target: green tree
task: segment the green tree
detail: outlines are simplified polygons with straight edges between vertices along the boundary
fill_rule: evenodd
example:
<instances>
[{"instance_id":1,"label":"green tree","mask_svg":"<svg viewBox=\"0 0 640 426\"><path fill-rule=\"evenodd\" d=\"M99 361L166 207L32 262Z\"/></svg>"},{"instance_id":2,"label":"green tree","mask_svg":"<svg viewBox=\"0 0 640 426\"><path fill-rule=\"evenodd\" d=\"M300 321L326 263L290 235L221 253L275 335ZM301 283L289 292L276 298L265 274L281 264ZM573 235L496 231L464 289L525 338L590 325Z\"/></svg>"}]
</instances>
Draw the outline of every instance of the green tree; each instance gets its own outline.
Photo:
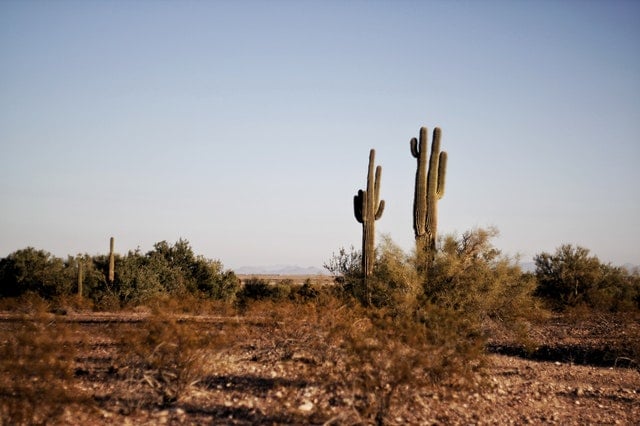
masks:
<instances>
[{"instance_id":1,"label":"green tree","mask_svg":"<svg viewBox=\"0 0 640 426\"><path fill-rule=\"evenodd\" d=\"M543 252L534 258L536 266L535 274L538 282L536 294L546 299L556 309L563 309L569 306L584 304L595 309L614 311L627 311L640 308L640 276L609 264L602 264L596 256L590 255L589 250L580 246L574 247L568 243L556 249L554 254Z\"/></svg>"},{"instance_id":2,"label":"green tree","mask_svg":"<svg viewBox=\"0 0 640 426\"><path fill-rule=\"evenodd\" d=\"M233 271L228 270L224 270L222 262L218 260L213 260L207 259L199 255L195 260L192 266L192 272L198 291L210 298L220 300L229 300L235 295L239 288L239 280Z\"/></svg>"},{"instance_id":3,"label":"green tree","mask_svg":"<svg viewBox=\"0 0 640 426\"><path fill-rule=\"evenodd\" d=\"M73 284L69 280L64 261L43 250L37 250L31 246L12 253L0 260L0 296L7 297L16 297L28 292L34 292L44 297L51 297L67 293Z\"/></svg>"},{"instance_id":4,"label":"green tree","mask_svg":"<svg viewBox=\"0 0 640 426\"><path fill-rule=\"evenodd\" d=\"M556 249L554 254L543 252L534 257L536 268L535 274L538 281L537 294L542 297L552 302L555 308L561 308L565 306L573 306L585 301L586 294L595 287L602 277L601 263L596 256L591 256L588 249L579 246L574 247L570 244L565 244Z\"/></svg>"}]
</instances>

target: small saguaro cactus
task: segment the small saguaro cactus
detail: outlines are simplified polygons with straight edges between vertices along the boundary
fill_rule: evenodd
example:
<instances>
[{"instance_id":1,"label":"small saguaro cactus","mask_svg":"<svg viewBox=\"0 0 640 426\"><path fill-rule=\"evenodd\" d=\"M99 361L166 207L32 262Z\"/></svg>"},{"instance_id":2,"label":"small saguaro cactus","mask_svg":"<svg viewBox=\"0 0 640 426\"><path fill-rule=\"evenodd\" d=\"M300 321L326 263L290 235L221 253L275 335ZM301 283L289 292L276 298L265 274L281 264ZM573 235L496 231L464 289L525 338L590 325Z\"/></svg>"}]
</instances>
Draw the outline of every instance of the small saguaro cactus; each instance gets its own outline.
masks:
<instances>
[{"instance_id":1,"label":"small saguaro cactus","mask_svg":"<svg viewBox=\"0 0 640 426\"><path fill-rule=\"evenodd\" d=\"M115 279L115 265L114 244L114 237L111 237L110 240L109 266L108 273L108 282L113 283Z\"/></svg>"},{"instance_id":2,"label":"small saguaro cactus","mask_svg":"<svg viewBox=\"0 0 640 426\"><path fill-rule=\"evenodd\" d=\"M368 278L372 275L375 259L375 222L382 216L385 204L384 200L380 200L381 165L376 167L374 176L375 150L371 148L369 158L366 190L359 190L356 196L354 196L354 214L357 221L362 224L363 231L362 242L362 269L364 277L365 295L367 304L371 304L371 296L369 287Z\"/></svg>"},{"instance_id":3,"label":"small saguaro cactus","mask_svg":"<svg viewBox=\"0 0 640 426\"><path fill-rule=\"evenodd\" d=\"M83 294L83 285L84 275L83 258L79 256L77 266L78 264L77 285L77 294L79 298L82 298Z\"/></svg>"},{"instance_id":4,"label":"small saguaro cactus","mask_svg":"<svg viewBox=\"0 0 640 426\"><path fill-rule=\"evenodd\" d=\"M436 252L437 230L437 202L444 196L447 159L447 152L440 152L441 129L436 127L433 132L433 137L430 155L427 160L428 142L428 131L426 127L420 127L419 140L412 138L410 142L411 153L417 160L417 166L414 199L414 229L418 254L426 254L426 260L427 269L432 263Z\"/></svg>"}]
</instances>

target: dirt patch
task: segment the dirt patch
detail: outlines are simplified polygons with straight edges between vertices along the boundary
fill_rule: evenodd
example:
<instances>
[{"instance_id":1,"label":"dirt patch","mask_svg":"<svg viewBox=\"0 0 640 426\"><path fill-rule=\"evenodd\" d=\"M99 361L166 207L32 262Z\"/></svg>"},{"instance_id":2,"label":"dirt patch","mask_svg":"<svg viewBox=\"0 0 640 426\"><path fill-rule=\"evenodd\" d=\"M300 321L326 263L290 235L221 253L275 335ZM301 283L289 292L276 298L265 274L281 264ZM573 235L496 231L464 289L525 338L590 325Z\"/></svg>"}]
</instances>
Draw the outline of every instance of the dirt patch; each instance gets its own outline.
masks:
<instances>
[{"instance_id":1,"label":"dirt patch","mask_svg":"<svg viewBox=\"0 0 640 426\"><path fill-rule=\"evenodd\" d=\"M126 355L129 349L122 337L145 325L146 317L138 315L103 314L90 317L47 317L43 327L67 327L60 344L74 349L72 377L59 379L74 392L44 423L76 425L99 424L253 425L258 424L367 424L355 409L359 397L349 384L321 373L331 371L330 359L308 355L309 335L302 332L276 338L263 319L197 317L180 319L193 333L224 344L207 346L199 367L203 373L187 385L176 402L165 406L149 383L150 370L138 369ZM640 334L638 320L608 317L577 320L558 316L530 327L527 345L512 336L497 333L489 343L485 366L468 385L460 386L455 381L419 387L404 386L395 394L387 424L640 424L640 372L633 343ZM0 323L0 344L7 346L31 319L5 316ZM16 376L11 370L1 369L0 381L1 399L19 405L21 398L9 385ZM52 388L42 387L47 392L53 392Z\"/></svg>"}]
</instances>

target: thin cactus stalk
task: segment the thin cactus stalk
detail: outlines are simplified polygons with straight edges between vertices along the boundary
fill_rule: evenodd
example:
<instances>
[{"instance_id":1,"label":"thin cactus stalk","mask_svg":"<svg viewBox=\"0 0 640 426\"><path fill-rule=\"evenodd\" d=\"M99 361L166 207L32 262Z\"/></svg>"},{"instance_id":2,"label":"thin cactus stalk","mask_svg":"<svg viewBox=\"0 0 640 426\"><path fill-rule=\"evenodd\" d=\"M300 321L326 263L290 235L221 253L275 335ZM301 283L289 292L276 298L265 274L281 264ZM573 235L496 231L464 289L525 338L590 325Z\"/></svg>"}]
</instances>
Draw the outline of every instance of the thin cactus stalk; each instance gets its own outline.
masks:
<instances>
[{"instance_id":1,"label":"thin cactus stalk","mask_svg":"<svg viewBox=\"0 0 640 426\"><path fill-rule=\"evenodd\" d=\"M84 273L83 260L81 256L78 260L78 267L77 288L77 294L79 298L82 298L83 294L83 285Z\"/></svg>"},{"instance_id":2,"label":"thin cactus stalk","mask_svg":"<svg viewBox=\"0 0 640 426\"><path fill-rule=\"evenodd\" d=\"M437 236L437 202L444 196L447 159L447 153L440 150L441 129L436 127L433 132L433 137L430 155L427 160L428 144L428 129L421 126L419 134L419 140L412 138L410 142L411 153L417 160L417 166L414 199L414 231L419 255L426 254L426 267L430 267L435 257Z\"/></svg>"},{"instance_id":3,"label":"thin cactus stalk","mask_svg":"<svg viewBox=\"0 0 640 426\"><path fill-rule=\"evenodd\" d=\"M369 158L366 190L359 190L356 196L354 196L354 214L357 221L362 224L363 231L362 242L362 269L364 277L365 296L367 305L371 303L371 292L369 286L369 278L372 274L375 260L375 221L379 219L383 213L385 204L384 200L380 200L380 188L382 168L379 166L375 167L375 150L371 148Z\"/></svg>"},{"instance_id":4,"label":"thin cactus stalk","mask_svg":"<svg viewBox=\"0 0 640 426\"><path fill-rule=\"evenodd\" d=\"M115 279L115 265L114 244L114 237L111 237L110 240L109 266L108 273L108 279L110 283L113 283Z\"/></svg>"}]
</instances>

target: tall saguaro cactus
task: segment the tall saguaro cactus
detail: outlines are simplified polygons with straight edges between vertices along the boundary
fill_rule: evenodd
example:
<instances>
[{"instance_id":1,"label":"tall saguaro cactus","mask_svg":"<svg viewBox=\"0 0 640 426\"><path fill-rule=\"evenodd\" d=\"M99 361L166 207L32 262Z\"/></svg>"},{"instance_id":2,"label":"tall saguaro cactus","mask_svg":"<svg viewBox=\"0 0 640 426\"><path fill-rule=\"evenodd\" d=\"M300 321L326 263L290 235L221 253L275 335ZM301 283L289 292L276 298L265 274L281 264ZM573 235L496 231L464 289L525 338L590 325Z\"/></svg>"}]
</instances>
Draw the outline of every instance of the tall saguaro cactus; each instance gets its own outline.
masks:
<instances>
[{"instance_id":1,"label":"tall saguaro cactus","mask_svg":"<svg viewBox=\"0 0 640 426\"><path fill-rule=\"evenodd\" d=\"M375 222L382 216L385 204L384 200L380 200L380 186L382 169L381 166L376 166L374 176L375 150L371 148L369 158L366 190L359 190L356 196L354 196L354 214L357 221L362 224L363 231L362 242L362 268L364 276L364 283L366 294L366 300L368 304L372 301L368 281L373 271L375 259Z\"/></svg>"},{"instance_id":2,"label":"tall saguaro cactus","mask_svg":"<svg viewBox=\"0 0 640 426\"><path fill-rule=\"evenodd\" d=\"M111 237L110 240L109 266L108 273L108 279L110 283L113 283L115 278L115 265L114 244L114 237Z\"/></svg>"},{"instance_id":3,"label":"tall saguaro cactus","mask_svg":"<svg viewBox=\"0 0 640 426\"><path fill-rule=\"evenodd\" d=\"M447 153L440 150L441 129L436 127L433 132L432 144L429 158L427 158L428 144L428 131L426 127L420 127L419 140L412 138L410 142L411 153L417 160L417 166L414 199L414 229L417 247L419 255L426 254L426 262L427 268L431 265L435 256L437 235L437 202L444 196L447 159Z\"/></svg>"}]
</instances>

